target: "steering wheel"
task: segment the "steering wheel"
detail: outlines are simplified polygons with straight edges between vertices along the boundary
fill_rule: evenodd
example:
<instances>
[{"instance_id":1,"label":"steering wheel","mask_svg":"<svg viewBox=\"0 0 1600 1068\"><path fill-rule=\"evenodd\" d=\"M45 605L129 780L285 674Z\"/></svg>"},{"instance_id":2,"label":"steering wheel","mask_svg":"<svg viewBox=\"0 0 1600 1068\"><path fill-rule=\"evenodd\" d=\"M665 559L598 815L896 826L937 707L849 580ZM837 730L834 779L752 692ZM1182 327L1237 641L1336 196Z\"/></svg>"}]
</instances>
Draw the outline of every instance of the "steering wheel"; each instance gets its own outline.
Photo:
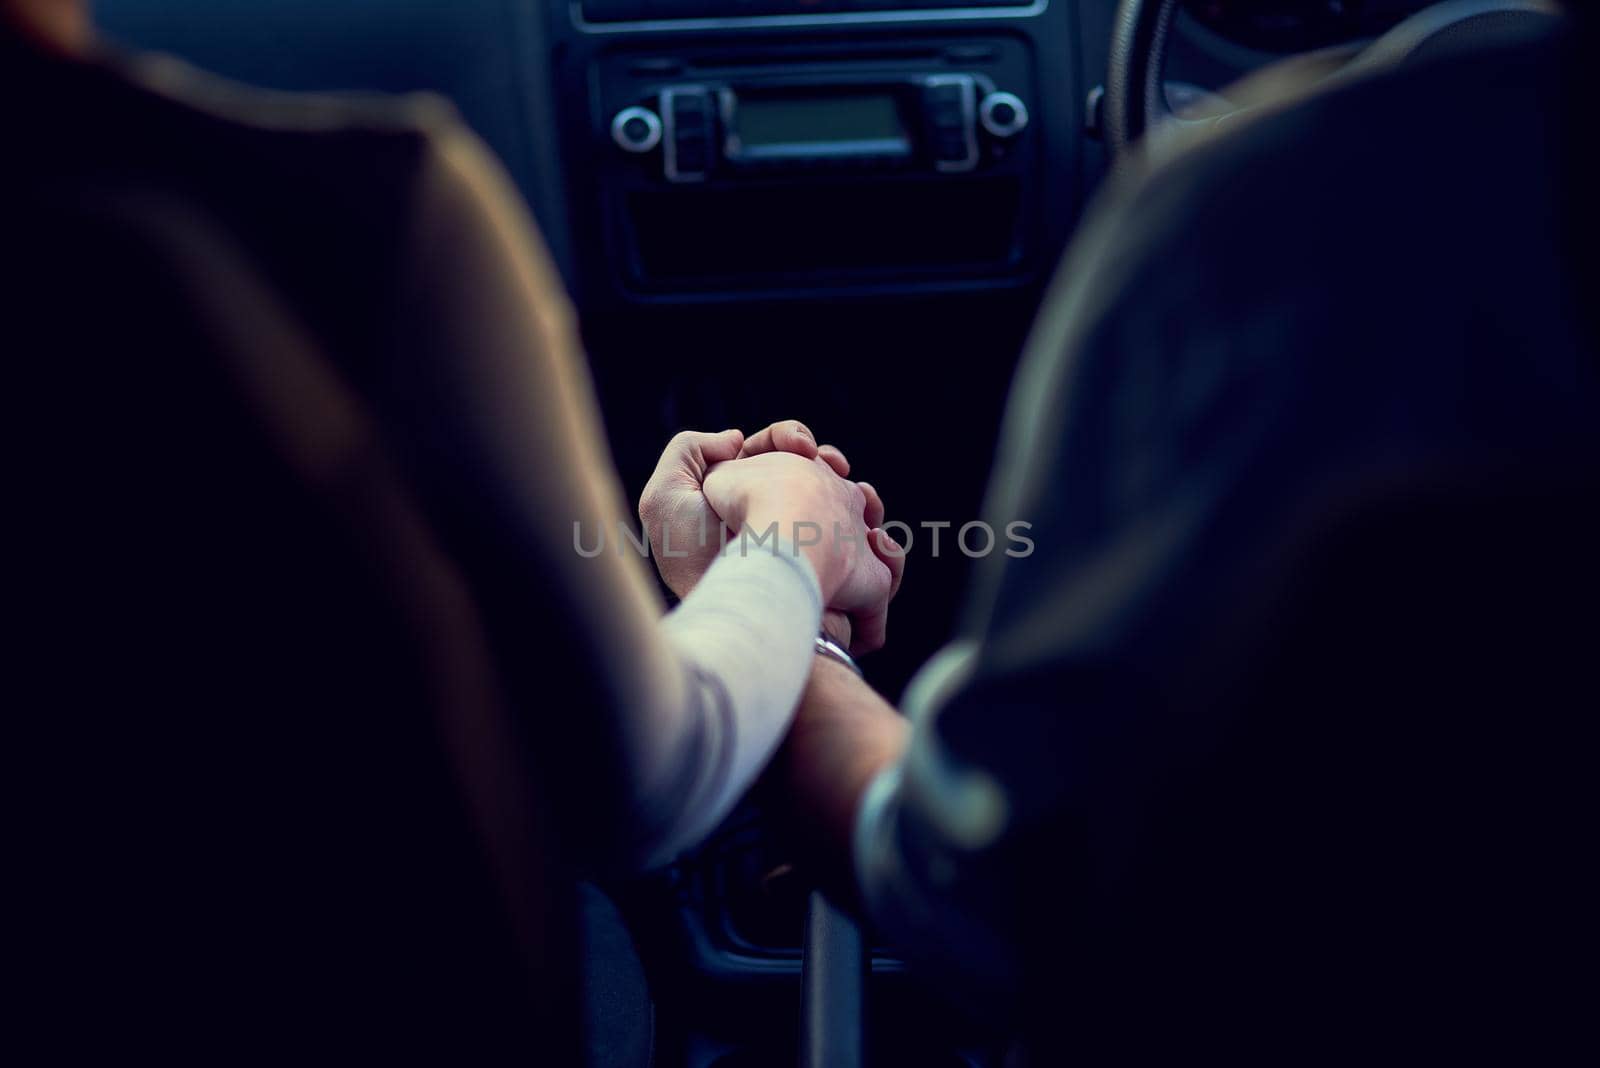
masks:
<instances>
[{"instance_id":1,"label":"steering wheel","mask_svg":"<svg viewBox=\"0 0 1600 1068\"><path fill-rule=\"evenodd\" d=\"M1126 158L1133 145L1149 131L1170 118L1163 77L1171 30L1181 0L1119 0L1113 24L1103 110L1105 136L1116 162ZM1447 52L1468 51L1502 39L1507 33L1543 29L1559 14L1543 0L1447 0L1418 11L1354 54L1340 73L1369 72Z\"/></svg>"}]
</instances>

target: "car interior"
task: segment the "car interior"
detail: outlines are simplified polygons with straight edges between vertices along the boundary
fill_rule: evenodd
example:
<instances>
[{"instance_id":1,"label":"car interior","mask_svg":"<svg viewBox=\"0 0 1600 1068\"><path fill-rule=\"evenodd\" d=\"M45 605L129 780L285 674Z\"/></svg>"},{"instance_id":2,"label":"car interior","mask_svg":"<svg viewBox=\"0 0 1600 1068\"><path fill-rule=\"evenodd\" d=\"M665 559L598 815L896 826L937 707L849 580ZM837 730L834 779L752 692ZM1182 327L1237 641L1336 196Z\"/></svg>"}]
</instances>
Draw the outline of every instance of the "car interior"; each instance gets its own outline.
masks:
<instances>
[{"instance_id":1,"label":"car interior","mask_svg":"<svg viewBox=\"0 0 1600 1068\"><path fill-rule=\"evenodd\" d=\"M848 452L855 475L884 488L892 514L922 520L886 648L865 662L870 682L891 701L959 628L974 563L954 534L982 514L1012 377L1066 248L1096 198L1113 195L1140 141L1228 119L1232 86L1265 71L1314 68L1325 79L1365 67L1411 63L1555 17L1534 0L616 0L96 0L96 22L115 46L173 54L203 70L272 90L436 94L448 100L503 165L530 209L573 300L611 451L634 502L667 439L682 429L756 428L795 415ZM666 868L600 889L582 887L576 914L587 1063L695 1068L865 1064L1000 1068L1014 1038L991 1022L952 1008L884 944L819 903L756 791L705 843Z\"/></svg>"}]
</instances>

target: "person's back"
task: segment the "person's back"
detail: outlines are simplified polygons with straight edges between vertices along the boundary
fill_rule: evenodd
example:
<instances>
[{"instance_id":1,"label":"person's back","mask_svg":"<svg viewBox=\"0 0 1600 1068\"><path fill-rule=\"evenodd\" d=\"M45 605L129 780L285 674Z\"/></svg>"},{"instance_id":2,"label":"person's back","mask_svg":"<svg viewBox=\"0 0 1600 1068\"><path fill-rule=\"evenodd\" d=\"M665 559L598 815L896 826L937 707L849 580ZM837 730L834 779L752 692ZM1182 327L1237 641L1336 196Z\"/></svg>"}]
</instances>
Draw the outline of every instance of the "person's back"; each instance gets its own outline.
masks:
<instances>
[{"instance_id":1,"label":"person's back","mask_svg":"<svg viewBox=\"0 0 1600 1068\"><path fill-rule=\"evenodd\" d=\"M1089 223L1063 265L1015 385L987 520L1032 522L1033 555L985 561L964 639L912 686L916 730L906 759L866 793L855 840L863 897L890 938L992 1013L1015 1005L1043 1063L1159 1063L1177 1058L1259 1063L1558 1053L1579 1027L1568 969L1582 961L1591 883L1577 862L1592 793L1582 772L1596 685L1584 661L1597 582L1592 511L1600 469L1600 372L1583 268L1593 263L1580 40L1570 35L1438 60L1249 115L1161 161ZM795 787L839 809L802 754Z\"/></svg>"},{"instance_id":2,"label":"person's back","mask_svg":"<svg viewBox=\"0 0 1600 1068\"><path fill-rule=\"evenodd\" d=\"M6 294L7 432L12 460L8 601L19 625L7 683L30 737L26 777L35 789L29 891L34 996L60 1016L48 1025L64 1050L158 1048L176 1062L301 1057L563 1060L572 956L548 921L566 886L541 843L527 778L485 769L483 755L515 752L478 612L360 397L382 389L379 355L403 329L418 205L447 127L428 102L278 100L242 94L160 61L83 62L49 56L0 34L0 97L9 146L0 192L10 273ZM539 972L530 938L551 937Z\"/></svg>"}]
</instances>

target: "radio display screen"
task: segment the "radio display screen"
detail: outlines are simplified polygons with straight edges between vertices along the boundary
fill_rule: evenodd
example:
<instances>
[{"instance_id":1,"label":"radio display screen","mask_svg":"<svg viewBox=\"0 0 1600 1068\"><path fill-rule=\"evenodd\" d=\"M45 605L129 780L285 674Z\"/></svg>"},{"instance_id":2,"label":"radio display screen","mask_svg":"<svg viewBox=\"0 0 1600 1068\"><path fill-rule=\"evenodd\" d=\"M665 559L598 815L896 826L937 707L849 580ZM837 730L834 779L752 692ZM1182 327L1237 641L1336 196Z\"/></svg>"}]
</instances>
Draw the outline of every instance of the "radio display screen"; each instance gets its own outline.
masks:
<instances>
[{"instance_id":1,"label":"radio display screen","mask_svg":"<svg viewBox=\"0 0 1600 1068\"><path fill-rule=\"evenodd\" d=\"M870 152L890 154L908 153L911 142L893 93L878 93L798 95L739 97L733 127L743 156L754 157L793 156L822 156Z\"/></svg>"}]
</instances>

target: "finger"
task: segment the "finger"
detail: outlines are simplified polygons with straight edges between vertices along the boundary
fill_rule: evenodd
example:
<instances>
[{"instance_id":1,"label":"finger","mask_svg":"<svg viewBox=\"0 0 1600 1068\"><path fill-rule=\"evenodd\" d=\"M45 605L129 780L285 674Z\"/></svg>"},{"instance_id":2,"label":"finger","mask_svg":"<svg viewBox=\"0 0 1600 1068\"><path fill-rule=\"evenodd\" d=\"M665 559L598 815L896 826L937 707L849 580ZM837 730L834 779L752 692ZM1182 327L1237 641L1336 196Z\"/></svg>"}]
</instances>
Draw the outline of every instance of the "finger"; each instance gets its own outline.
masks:
<instances>
[{"instance_id":1,"label":"finger","mask_svg":"<svg viewBox=\"0 0 1600 1068\"><path fill-rule=\"evenodd\" d=\"M701 481L710 465L737 457L744 442L742 431L731 429L716 433L683 430L670 440L659 461L652 479L679 474L687 475L697 483Z\"/></svg>"},{"instance_id":2,"label":"finger","mask_svg":"<svg viewBox=\"0 0 1600 1068\"><path fill-rule=\"evenodd\" d=\"M858 485L862 491L865 501L865 507L863 516L865 525L869 528L881 527L885 517L885 508L881 498L875 489L870 483L863 481L858 481Z\"/></svg>"},{"instance_id":3,"label":"finger","mask_svg":"<svg viewBox=\"0 0 1600 1068\"><path fill-rule=\"evenodd\" d=\"M708 464L736 459L744 442L744 436L741 430L733 428L714 434L697 434L697 442L702 456Z\"/></svg>"},{"instance_id":4,"label":"finger","mask_svg":"<svg viewBox=\"0 0 1600 1068\"><path fill-rule=\"evenodd\" d=\"M830 445L821 445L818 450L818 456L826 462L840 478L848 477L850 470L850 464L846 457L837 447Z\"/></svg>"},{"instance_id":5,"label":"finger","mask_svg":"<svg viewBox=\"0 0 1600 1068\"><path fill-rule=\"evenodd\" d=\"M849 615L844 612L832 609L828 609L823 612L821 627L835 642L845 649L851 648L853 635L853 629Z\"/></svg>"},{"instance_id":6,"label":"finger","mask_svg":"<svg viewBox=\"0 0 1600 1068\"><path fill-rule=\"evenodd\" d=\"M795 453L810 460L818 455L818 449L814 436L804 424L796 420L783 420L770 425L744 441L739 456L749 456L776 451Z\"/></svg>"},{"instance_id":7,"label":"finger","mask_svg":"<svg viewBox=\"0 0 1600 1068\"><path fill-rule=\"evenodd\" d=\"M872 614L858 615L852 618L853 634L850 652L854 655L858 656L873 652L883 647L886 637L888 607L886 603L883 608Z\"/></svg>"},{"instance_id":8,"label":"finger","mask_svg":"<svg viewBox=\"0 0 1600 1068\"><path fill-rule=\"evenodd\" d=\"M869 531L869 541L875 554L889 569L891 580L888 598L892 599L898 591L903 577L907 552L884 529L877 528Z\"/></svg>"},{"instance_id":9,"label":"finger","mask_svg":"<svg viewBox=\"0 0 1600 1068\"><path fill-rule=\"evenodd\" d=\"M880 554L880 560L887 569L888 587L881 599L873 598L869 603L869 607L852 617L853 630L852 653L866 654L882 647L886 640L888 608L898 583L897 563L882 559ZM882 532L880 528L875 535L869 531L868 541L874 546L875 555L884 553L880 544ZM901 552L898 566L903 567L903 554Z\"/></svg>"},{"instance_id":10,"label":"finger","mask_svg":"<svg viewBox=\"0 0 1600 1068\"><path fill-rule=\"evenodd\" d=\"M717 462L735 458L743 441L742 431L734 429L715 434L695 431L683 431L673 437L663 451L654 470L643 488L638 504L638 510L648 527L651 514L659 520L663 501L675 499L675 495L687 488L698 489L702 486L709 468Z\"/></svg>"}]
</instances>

